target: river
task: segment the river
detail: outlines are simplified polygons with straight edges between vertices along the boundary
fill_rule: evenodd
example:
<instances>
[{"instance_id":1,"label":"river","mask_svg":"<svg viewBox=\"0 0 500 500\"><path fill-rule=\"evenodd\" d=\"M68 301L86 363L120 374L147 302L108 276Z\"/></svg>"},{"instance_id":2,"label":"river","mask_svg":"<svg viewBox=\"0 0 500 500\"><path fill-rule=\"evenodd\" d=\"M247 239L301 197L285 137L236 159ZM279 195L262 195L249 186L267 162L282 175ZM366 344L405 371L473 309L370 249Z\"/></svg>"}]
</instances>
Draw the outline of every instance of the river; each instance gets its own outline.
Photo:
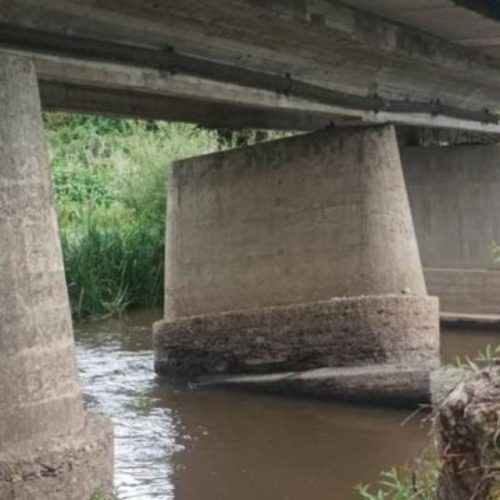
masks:
<instances>
[{"instance_id":1,"label":"river","mask_svg":"<svg viewBox=\"0 0 500 500\"><path fill-rule=\"evenodd\" d=\"M154 374L151 341L151 324L162 315L157 311L131 314L122 319L77 325L75 333L82 386L87 406L112 417L115 430L115 472L117 493L120 500L341 500L355 498L354 485L376 481L379 472L394 465L401 466L429 451L430 443L427 426L418 415L408 419L410 412L406 410L368 407L320 401L193 387L159 378ZM497 344L498 332L444 331L442 335L442 354L445 359L474 354L488 343Z\"/></svg>"}]
</instances>

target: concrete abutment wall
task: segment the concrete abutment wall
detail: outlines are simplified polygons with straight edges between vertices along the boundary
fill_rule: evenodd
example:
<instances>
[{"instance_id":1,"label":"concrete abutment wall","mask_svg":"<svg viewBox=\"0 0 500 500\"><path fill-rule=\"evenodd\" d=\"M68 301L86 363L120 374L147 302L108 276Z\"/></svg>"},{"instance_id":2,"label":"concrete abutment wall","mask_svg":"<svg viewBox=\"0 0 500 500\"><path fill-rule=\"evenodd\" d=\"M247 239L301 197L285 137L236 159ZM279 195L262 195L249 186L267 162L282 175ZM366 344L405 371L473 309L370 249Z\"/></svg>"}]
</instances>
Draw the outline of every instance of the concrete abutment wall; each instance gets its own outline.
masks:
<instances>
[{"instance_id":1,"label":"concrete abutment wall","mask_svg":"<svg viewBox=\"0 0 500 500\"><path fill-rule=\"evenodd\" d=\"M96 489L111 492L113 480L112 430L107 419L85 414L79 390L72 327L47 158L36 75L33 64L27 60L0 54L0 407L0 499L5 500L46 500L58 498L66 500L87 500Z\"/></svg>"},{"instance_id":2,"label":"concrete abutment wall","mask_svg":"<svg viewBox=\"0 0 500 500\"><path fill-rule=\"evenodd\" d=\"M171 375L234 373L258 373L309 369L326 366L406 365L426 371L438 361L438 300L427 296L394 130L390 125L328 130L178 162L170 177L167 231L165 320L155 325L156 370Z\"/></svg>"},{"instance_id":3,"label":"concrete abutment wall","mask_svg":"<svg viewBox=\"0 0 500 500\"><path fill-rule=\"evenodd\" d=\"M403 166L427 285L430 293L440 298L442 310L446 312L478 314L500 314L500 264L495 262L492 254L494 243L500 243L500 150L499 146L468 145L462 146L428 147L411 147L402 149Z\"/></svg>"}]
</instances>

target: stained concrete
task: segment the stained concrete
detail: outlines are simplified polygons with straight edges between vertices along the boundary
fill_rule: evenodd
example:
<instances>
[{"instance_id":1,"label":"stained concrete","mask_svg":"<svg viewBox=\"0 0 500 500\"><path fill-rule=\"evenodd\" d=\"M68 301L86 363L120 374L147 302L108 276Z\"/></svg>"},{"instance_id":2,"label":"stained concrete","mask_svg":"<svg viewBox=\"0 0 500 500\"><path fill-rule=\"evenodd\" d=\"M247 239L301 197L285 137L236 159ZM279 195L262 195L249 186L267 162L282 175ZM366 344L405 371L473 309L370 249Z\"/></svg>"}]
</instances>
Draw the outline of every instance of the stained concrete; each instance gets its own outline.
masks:
<instances>
[{"instance_id":1,"label":"stained concrete","mask_svg":"<svg viewBox=\"0 0 500 500\"><path fill-rule=\"evenodd\" d=\"M431 401L430 380L430 371L424 367L420 368L403 365L380 364L357 367L323 368L299 372L287 372L275 374L205 377L201 379L197 385L203 386L250 390L250 391L343 401L366 404L379 404L384 403L394 406L410 407Z\"/></svg>"},{"instance_id":2,"label":"stained concrete","mask_svg":"<svg viewBox=\"0 0 500 500\"><path fill-rule=\"evenodd\" d=\"M36 447L19 447L12 449L0 449L0 498L8 500L90 500L94 493L112 492L113 462L113 430L109 419L99 415L88 415L86 423L82 430L61 438L48 440Z\"/></svg>"},{"instance_id":3,"label":"stained concrete","mask_svg":"<svg viewBox=\"0 0 500 500\"><path fill-rule=\"evenodd\" d=\"M252 310L189 317L159 322L154 327L155 367L157 372L172 376L189 374L194 375L229 373L263 373L309 369L327 366L356 366L386 364L399 364L433 368L437 365L437 353L439 349L438 324L438 299L424 296L380 295L366 297L340 298L304 304L263 308Z\"/></svg>"},{"instance_id":4,"label":"stained concrete","mask_svg":"<svg viewBox=\"0 0 500 500\"><path fill-rule=\"evenodd\" d=\"M494 242L500 242L500 152L499 146L471 145L446 147L411 147L402 150L402 157L414 222L427 284L430 293L440 297L442 310L446 312L473 314L500 314L500 265L494 261L492 253Z\"/></svg>"},{"instance_id":5,"label":"stained concrete","mask_svg":"<svg viewBox=\"0 0 500 500\"><path fill-rule=\"evenodd\" d=\"M324 300L334 297L407 293L426 295L426 290L393 128L380 126L371 128L351 128L323 131L177 162L170 176L167 215L165 317L171 319L188 316Z\"/></svg>"},{"instance_id":6,"label":"stained concrete","mask_svg":"<svg viewBox=\"0 0 500 500\"><path fill-rule=\"evenodd\" d=\"M55 489L71 483L71 491L83 493L68 493L65 499L83 499L88 492L87 484L101 486L108 491L112 484L112 452L109 422L85 415L79 390L72 327L46 151L36 75L31 61L0 54L0 344L0 496L2 500L55 498L45 486L50 476ZM40 468L29 474L15 472L19 468L25 471L24 462L29 463L52 450L57 467ZM86 450L89 446L99 448L95 458ZM89 439L80 446L72 446L84 436Z\"/></svg>"},{"instance_id":7,"label":"stained concrete","mask_svg":"<svg viewBox=\"0 0 500 500\"><path fill-rule=\"evenodd\" d=\"M175 163L170 179L167 225L165 320L154 325L156 371L170 375L198 375L212 373L265 373L328 367L401 364L429 371L437 362L439 349L438 301L427 296L394 130L391 126L332 129Z\"/></svg>"}]
</instances>

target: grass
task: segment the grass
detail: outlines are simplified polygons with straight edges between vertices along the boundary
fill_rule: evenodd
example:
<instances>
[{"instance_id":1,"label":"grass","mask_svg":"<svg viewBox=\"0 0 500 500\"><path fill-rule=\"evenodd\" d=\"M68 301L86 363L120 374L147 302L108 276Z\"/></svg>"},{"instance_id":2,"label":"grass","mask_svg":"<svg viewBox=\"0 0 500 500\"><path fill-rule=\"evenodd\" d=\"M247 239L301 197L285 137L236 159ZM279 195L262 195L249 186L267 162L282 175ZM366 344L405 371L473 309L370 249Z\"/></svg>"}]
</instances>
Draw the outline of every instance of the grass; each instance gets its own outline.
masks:
<instances>
[{"instance_id":1,"label":"grass","mask_svg":"<svg viewBox=\"0 0 500 500\"><path fill-rule=\"evenodd\" d=\"M119 500L117 496L114 494L106 494L99 491L95 491L91 496L89 500Z\"/></svg>"},{"instance_id":2,"label":"grass","mask_svg":"<svg viewBox=\"0 0 500 500\"><path fill-rule=\"evenodd\" d=\"M215 132L200 129L193 125L161 123L55 113L44 116L68 288L72 311L74 317L119 315L127 308L149 308L161 305L163 296L165 213L167 176L170 163L177 159L206 153L220 148L220 139Z\"/></svg>"},{"instance_id":3,"label":"grass","mask_svg":"<svg viewBox=\"0 0 500 500\"><path fill-rule=\"evenodd\" d=\"M416 462L413 471L402 472L395 468L381 473L379 481L375 486L361 485L356 488L357 498L361 500L433 500L435 497L439 476L440 466L437 460L428 459Z\"/></svg>"},{"instance_id":4,"label":"grass","mask_svg":"<svg viewBox=\"0 0 500 500\"><path fill-rule=\"evenodd\" d=\"M357 500L435 500L441 466L440 461L436 458L416 460L410 471L402 471L395 468L381 473L379 481L374 485L361 485L356 488ZM500 344L494 345L488 344L473 357L456 358L454 362L443 366L445 368L457 369L466 376L472 372L480 373L482 369L491 365L500 357Z\"/></svg>"},{"instance_id":5,"label":"grass","mask_svg":"<svg viewBox=\"0 0 500 500\"><path fill-rule=\"evenodd\" d=\"M44 117L69 295L73 316L77 318L92 316L119 316L126 308L149 308L162 306L163 293L166 189L169 167L174 160L284 136L285 132L244 131L238 132L205 130L194 125L120 119L62 113L46 113Z\"/></svg>"}]
</instances>

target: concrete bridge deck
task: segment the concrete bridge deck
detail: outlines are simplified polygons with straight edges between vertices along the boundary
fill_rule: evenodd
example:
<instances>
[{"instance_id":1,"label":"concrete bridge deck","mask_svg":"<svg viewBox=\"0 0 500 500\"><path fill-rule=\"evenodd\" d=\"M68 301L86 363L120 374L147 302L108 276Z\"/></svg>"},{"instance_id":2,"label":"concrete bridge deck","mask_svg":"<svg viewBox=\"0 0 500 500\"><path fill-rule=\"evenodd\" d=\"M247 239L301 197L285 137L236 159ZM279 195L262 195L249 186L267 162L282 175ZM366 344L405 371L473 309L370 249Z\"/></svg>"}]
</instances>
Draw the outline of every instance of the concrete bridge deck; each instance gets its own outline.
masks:
<instances>
[{"instance_id":1,"label":"concrete bridge deck","mask_svg":"<svg viewBox=\"0 0 500 500\"><path fill-rule=\"evenodd\" d=\"M339 2L328 0L209 0L201 1L80 0L0 0L0 47L25 53L35 58L44 107L178 120L192 120L209 126L316 129L330 123L391 122L498 132L497 108L500 97L500 71L499 50L500 30L491 1L437 0L346 0Z\"/></svg>"}]
</instances>

